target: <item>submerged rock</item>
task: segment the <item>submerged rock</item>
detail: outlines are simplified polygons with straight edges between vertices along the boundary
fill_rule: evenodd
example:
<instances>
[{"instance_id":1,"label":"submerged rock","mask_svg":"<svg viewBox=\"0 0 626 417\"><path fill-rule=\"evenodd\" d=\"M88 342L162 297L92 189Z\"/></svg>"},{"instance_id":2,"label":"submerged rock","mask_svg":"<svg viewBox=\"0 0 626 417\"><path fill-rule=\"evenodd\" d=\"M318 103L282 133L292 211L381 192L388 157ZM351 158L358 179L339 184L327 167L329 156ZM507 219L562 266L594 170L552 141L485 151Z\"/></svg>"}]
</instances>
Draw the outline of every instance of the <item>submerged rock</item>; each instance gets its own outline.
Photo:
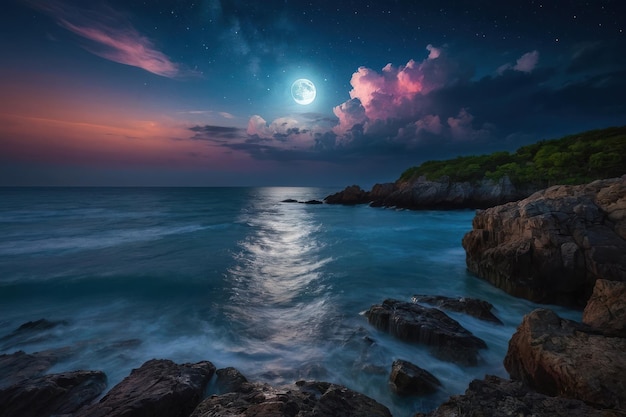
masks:
<instances>
[{"instance_id":1,"label":"submerged rock","mask_svg":"<svg viewBox=\"0 0 626 417\"><path fill-rule=\"evenodd\" d=\"M418 295L414 295L412 298L413 302L430 304L442 309L447 310L464 313L482 320L488 321L502 325L502 321L495 316L491 311L493 309L493 305L486 301L474 298L462 297L453 298L442 296Z\"/></svg>"},{"instance_id":2,"label":"submerged rock","mask_svg":"<svg viewBox=\"0 0 626 417\"><path fill-rule=\"evenodd\" d=\"M354 417L391 417L391 413L385 406L366 396L339 385L323 382L310 382L300 381L295 384L281 387L274 387L268 384L256 383L242 383L239 390L212 396L204 400L194 411L191 417L236 417L247 416L270 417L314 417L331 416Z\"/></svg>"},{"instance_id":3,"label":"submerged rock","mask_svg":"<svg viewBox=\"0 0 626 417\"><path fill-rule=\"evenodd\" d=\"M429 413L418 413L414 417L499 417L503 416L562 417L608 417L613 415L602 410L595 409L578 400L547 396L533 391L518 381L511 381L494 376L488 375L482 380L473 380L464 394L452 396L449 400L442 404L435 410Z\"/></svg>"},{"instance_id":4,"label":"submerged rock","mask_svg":"<svg viewBox=\"0 0 626 417\"><path fill-rule=\"evenodd\" d=\"M37 377L24 380L7 388L0 390L0 414L4 417L33 417L68 414L73 413L96 398L106 389L106 377L104 373L99 371L75 371Z\"/></svg>"},{"instance_id":5,"label":"submerged rock","mask_svg":"<svg viewBox=\"0 0 626 417\"><path fill-rule=\"evenodd\" d=\"M179 365L169 360L155 360L144 363L139 369L134 369L128 377L111 389L99 402L81 410L75 417L114 417L118 416L131 417L187 417L201 401L206 387L215 372L215 367L211 362L205 361L193 364L185 364Z\"/></svg>"},{"instance_id":6,"label":"submerged rock","mask_svg":"<svg viewBox=\"0 0 626 417\"><path fill-rule=\"evenodd\" d=\"M401 360L395 360L392 365L392 370L389 379L391 389L399 395L416 396L430 394L438 390L441 385L440 381L433 375L429 372L407 361Z\"/></svg>"},{"instance_id":7,"label":"submerged rock","mask_svg":"<svg viewBox=\"0 0 626 417\"><path fill-rule=\"evenodd\" d=\"M626 338L606 336L586 325L561 318L555 313L546 309L538 309L525 316L509 343L509 348L503 363L513 379L520 380L541 393L552 396L560 396L581 400L598 407L617 408L626 407Z\"/></svg>"},{"instance_id":8,"label":"submerged rock","mask_svg":"<svg viewBox=\"0 0 626 417\"><path fill-rule=\"evenodd\" d=\"M405 341L431 346L432 354L440 359L450 361L464 365L476 365L478 361L478 350L487 348L486 342L475 336L443 312L435 308L429 308L416 304L388 299L381 304L372 306L366 313L369 323L380 330L385 331Z\"/></svg>"},{"instance_id":9,"label":"submerged rock","mask_svg":"<svg viewBox=\"0 0 626 417\"><path fill-rule=\"evenodd\" d=\"M571 186L555 186L538 192L523 200L491 208L477 213L473 221L473 230L465 235L462 242L466 252L466 262L469 270L512 295L529 299L536 302L583 306L591 293L595 282L598 278L626 282L626 176L619 178L595 181L587 185Z\"/></svg>"}]
</instances>

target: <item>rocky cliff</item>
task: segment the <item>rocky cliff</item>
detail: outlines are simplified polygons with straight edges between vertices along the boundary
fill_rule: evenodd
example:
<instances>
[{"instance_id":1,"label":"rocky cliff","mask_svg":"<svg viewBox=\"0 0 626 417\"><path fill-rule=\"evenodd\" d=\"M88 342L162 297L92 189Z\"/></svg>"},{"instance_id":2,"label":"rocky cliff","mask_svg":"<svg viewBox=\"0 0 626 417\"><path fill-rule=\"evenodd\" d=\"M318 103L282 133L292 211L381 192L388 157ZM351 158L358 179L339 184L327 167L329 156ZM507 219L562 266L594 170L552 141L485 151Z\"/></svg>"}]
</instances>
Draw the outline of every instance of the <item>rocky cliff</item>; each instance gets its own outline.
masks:
<instances>
[{"instance_id":1,"label":"rocky cliff","mask_svg":"<svg viewBox=\"0 0 626 417\"><path fill-rule=\"evenodd\" d=\"M466 252L466 263L470 271L515 296L526 298L537 302L584 306L598 278L617 281L626 281L626 176L619 178L595 181L589 184L576 186L556 186L537 192L522 200L494 207L478 212L473 221L473 230L465 235L462 242Z\"/></svg>"},{"instance_id":2,"label":"rocky cliff","mask_svg":"<svg viewBox=\"0 0 626 417\"><path fill-rule=\"evenodd\" d=\"M516 187L506 176L497 181L485 179L475 183L467 182L454 182L447 177L443 177L436 181L429 181L423 177L410 181L399 181L395 183L376 184L370 191L366 191L355 185L347 187L342 191L326 197L325 202L329 204L340 204L349 205L369 203L373 206L395 207L411 209L445 209L484 208L517 200L526 197L537 189L530 187Z\"/></svg>"}]
</instances>

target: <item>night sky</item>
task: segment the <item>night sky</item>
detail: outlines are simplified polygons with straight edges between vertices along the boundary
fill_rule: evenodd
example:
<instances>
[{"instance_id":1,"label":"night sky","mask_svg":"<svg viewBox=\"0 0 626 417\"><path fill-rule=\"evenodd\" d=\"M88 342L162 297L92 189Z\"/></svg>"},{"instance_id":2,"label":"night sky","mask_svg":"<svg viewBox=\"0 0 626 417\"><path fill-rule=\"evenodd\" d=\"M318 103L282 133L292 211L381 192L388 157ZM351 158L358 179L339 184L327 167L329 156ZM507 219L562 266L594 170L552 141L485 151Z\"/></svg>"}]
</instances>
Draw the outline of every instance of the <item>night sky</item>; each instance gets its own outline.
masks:
<instances>
[{"instance_id":1,"label":"night sky","mask_svg":"<svg viewBox=\"0 0 626 417\"><path fill-rule=\"evenodd\" d=\"M129 0L8 0L0 12L0 185L152 185L156 186L309 185L345 186L355 183L365 187L397 179L405 169L427 160L516 149L523 145L586 130L626 124L626 21L623 1L486 1L424 1L168 0L135 1ZM291 84L298 78L310 79L318 89L314 103L299 105L291 97Z\"/></svg>"}]
</instances>

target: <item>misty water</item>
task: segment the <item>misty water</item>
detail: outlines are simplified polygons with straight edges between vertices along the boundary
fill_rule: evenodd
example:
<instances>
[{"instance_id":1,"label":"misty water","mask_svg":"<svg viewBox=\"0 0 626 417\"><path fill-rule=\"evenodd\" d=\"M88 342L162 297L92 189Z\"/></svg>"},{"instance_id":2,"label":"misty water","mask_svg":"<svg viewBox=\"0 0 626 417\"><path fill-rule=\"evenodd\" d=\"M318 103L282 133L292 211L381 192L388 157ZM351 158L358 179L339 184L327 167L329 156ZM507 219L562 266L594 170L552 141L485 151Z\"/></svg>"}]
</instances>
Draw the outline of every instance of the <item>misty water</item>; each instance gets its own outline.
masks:
<instances>
[{"instance_id":1,"label":"misty water","mask_svg":"<svg viewBox=\"0 0 626 417\"><path fill-rule=\"evenodd\" d=\"M219 368L233 365L251 380L285 385L304 378L334 382L366 394L389 407L395 417L433 409L450 395L463 393L471 380L489 374L507 376L502 364L509 340L523 316L539 305L511 297L467 272L461 238L470 229L474 211L412 211L356 206L314 205L280 202L285 199L320 200L337 189L305 188L0 188L0 353L34 352L65 347L65 357L48 372L95 368L106 372L110 388L150 358L168 358L180 363L210 360ZM413 294L479 297L492 303L504 325L500 326L457 313L447 313L488 344L477 367L465 367L433 358L425 348L400 341L369 326L362 312L387 298L410 301ZM439 378L444 387L437 393L423 398L399 398L388 388L388 377L393 360L402 358L421 366ZM13 333L21 324L43 318L60 324L49 330ZM580 312L551 307L565 317L580 319Z\"/></svg>"}]
</instances>

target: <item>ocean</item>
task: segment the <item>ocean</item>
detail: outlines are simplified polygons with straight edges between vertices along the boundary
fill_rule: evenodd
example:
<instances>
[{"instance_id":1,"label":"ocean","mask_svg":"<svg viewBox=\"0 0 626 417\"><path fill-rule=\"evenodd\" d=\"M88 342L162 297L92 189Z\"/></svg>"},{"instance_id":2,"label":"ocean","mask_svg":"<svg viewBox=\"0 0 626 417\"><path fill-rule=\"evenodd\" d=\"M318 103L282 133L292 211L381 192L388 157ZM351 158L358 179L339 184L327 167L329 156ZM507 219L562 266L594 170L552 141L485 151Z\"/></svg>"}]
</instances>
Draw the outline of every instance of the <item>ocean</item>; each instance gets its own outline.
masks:
<instances>
[{"instance_id":1,"label":"ocean","mask_svg":"<svg viewBox=\"0 0 626 417\"><path fill-rule=\"evenodd\" d=\"M319 200L339 189L335 188L0 188L0 353L27 352L64 348L67 355L48 372L93 368L107 373L110 388L147 360L159 357L180 363L211 360L219 368L233 365L250 380L280 385L306 378L338 383L368 395L390 408L394 416L410 416L419 411L429 411L452 395L463 393L471 380L489 374L508 377L502 363L511 336L525 314L541 306L510 296L467 272L461 238L471 227L474 211L413 211L363 206L317 205L281 202L286 199ZM465 367L436 359L425 348L402 342L369 326L363 312L388 298L410 301L413 294L478 297L494 304L494 313L505 323L501 326L449 311L449 315L487 343L478 366ZM423 398L401 398L392 393L387 384L393 360L406 359L434 374L444 385L439 392ZM23 323L43 319L59 324L43 331L13 333ZM549 306L564 317L580 320L581 312Z\"/></svg>"}]
</instances>

